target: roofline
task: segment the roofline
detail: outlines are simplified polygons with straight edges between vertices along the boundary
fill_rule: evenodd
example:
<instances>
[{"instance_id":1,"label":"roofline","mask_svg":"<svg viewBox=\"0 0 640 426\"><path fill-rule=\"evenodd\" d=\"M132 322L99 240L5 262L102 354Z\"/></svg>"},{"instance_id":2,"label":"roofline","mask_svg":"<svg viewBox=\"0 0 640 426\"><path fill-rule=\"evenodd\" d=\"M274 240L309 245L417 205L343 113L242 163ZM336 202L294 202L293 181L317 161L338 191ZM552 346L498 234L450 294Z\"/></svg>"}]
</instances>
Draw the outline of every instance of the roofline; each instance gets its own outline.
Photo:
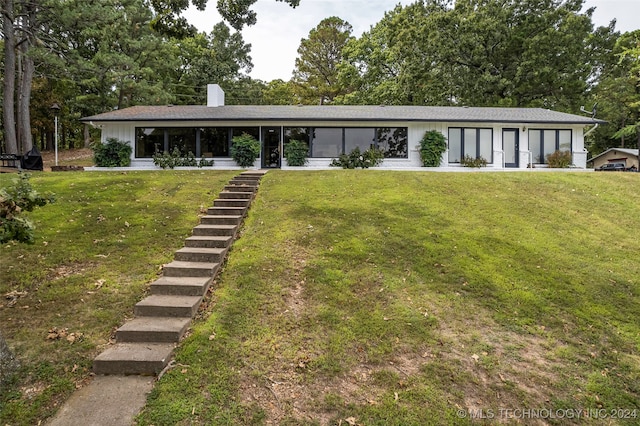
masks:
<instances>
[{"instance_id":1,"label":"roofline","mask_svg":"<svg viewBox=\"0 0 640 426\"><path fill-rule=\"evenodd\" d=\"M276 122L281 121L306 122L323 122L330 121L353 122L406 122L441 123L448 122L459 123L510 123L533 124L548 124L581 125L585 126L597 124L604 124L608 122L595 119L588 122L569 121L527 120L514 120L510 119L498 120L464 119L443 119L387 118L226 118L222 119L216 118L139 118L117 119L97 119L89 117L79 119L82 122L94 122L98 123L115 122L242 122L255 121Z\"/></svg>"},{"instance_id":2,"label":"roofline","mask_svg":"<svg viewBox=\"0 0 640 426\"><path fill-rule=\"evenodd\" d=\"M610 148L605 151L601 153L596 156L592 157L588 160L586 161L588 162L592 161L604 155L613 150L637 150L634 148L627 148L613 147L615 148ZM632 155L632 156L636 155L640 155L640 150L638 154L632 153L628 153L628 155Z\"/></svg>"}]
</instances>

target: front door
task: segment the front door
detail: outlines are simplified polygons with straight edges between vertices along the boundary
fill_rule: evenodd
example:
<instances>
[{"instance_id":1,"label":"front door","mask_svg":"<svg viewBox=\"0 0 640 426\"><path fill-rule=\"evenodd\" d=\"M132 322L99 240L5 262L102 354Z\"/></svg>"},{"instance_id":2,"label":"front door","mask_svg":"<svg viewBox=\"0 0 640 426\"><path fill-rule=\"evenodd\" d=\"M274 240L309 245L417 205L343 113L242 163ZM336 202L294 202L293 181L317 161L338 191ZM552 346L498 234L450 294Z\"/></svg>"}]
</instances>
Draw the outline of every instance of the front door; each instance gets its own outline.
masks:
<instances>
[{"instance_id":1,"label":"front door","mask_svg":"<svg viewBox=\"0 0 640 426\"><path fill-rule=\"evenodd\" d=\"M280 131L280 127L262 127L262 168L281 168L280 141L281 137Z\"/></svg>"},{"instance_id":2,"label":"front door","mask_svg":"<svg viewBox=\"0 0 640 426\"><path fill-rule=\"evenodd\" d=\"M504 166L511 168L517 168L519 165L519 136L518 129L503 129L503 133L502 138L503 142L503 146Z\"/></svg>"}]
</instances>

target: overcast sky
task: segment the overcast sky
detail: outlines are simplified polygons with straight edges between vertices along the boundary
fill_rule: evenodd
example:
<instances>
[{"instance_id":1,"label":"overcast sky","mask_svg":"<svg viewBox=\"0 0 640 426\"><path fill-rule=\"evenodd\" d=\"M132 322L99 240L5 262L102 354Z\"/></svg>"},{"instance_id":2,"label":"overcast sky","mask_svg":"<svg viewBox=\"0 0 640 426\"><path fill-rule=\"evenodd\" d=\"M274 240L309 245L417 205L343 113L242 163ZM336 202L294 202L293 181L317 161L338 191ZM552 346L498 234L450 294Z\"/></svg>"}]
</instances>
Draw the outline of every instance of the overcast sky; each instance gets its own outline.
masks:
<instances>
[{"instance_id":1,"label":"overcast sky","mask_svg":"<svg viewBox=\"0 0 640 426\"><path fill-rule=\"evenodd\" d=\"M414 2L407 0L301 0L300 5L294 9L285 3L272 0L258 0L253 7L257 14L257 25L243 29L243 40L251 45L251 55L254 66L250 76L267 82L275 79L290 80L301 39L307 37L311 29L317 26L322 19L332 16L336 16L350 23L353 28L353 35L357 37L381 20L385 12L391 10L399 3L405 5ZM622 32L632 31L640 28L640 0L586 0L584 8L597 7L592 19L596 25L606 25L613 19L617 20L616 28ZM215 24L222 20L216 9L216 0L209 0L207 9L202 13L192 7L184 16L201 31L210 32Z\"/></svg>"}]
</instances>

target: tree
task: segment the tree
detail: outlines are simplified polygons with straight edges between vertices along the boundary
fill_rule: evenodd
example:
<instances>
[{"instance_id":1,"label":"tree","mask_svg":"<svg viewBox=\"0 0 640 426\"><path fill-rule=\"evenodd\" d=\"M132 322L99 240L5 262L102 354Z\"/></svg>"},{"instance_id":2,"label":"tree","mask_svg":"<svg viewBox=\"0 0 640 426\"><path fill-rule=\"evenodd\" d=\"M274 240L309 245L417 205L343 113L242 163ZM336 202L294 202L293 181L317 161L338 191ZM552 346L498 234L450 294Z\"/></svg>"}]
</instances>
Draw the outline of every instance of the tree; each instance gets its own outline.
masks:
<instances>
[{"instance_id":1,"label":"tree","mask_svg":"<svg viewBox=\"0 0 640 426\"><path fill-rule=\"evenodd\" d=\"M317 27L311 30L307 39L302 39L298 51L299 56L295 62L295 69L293 75L293 80L298 94L304 103L317 103L322 104L333 101L335 97L343 93L338 83L338 65L342 59L342 51L346 44L351 38L352 27L349 23L337 17L331 17L322 20Z\"/></svg>"},{"instance_id":2,"label":"tree","mask_svg":"<svg viewBox=\"0 0 640 426\"><path fill-rule=\"evenodd\" d=\"M181 94L175 102L180 103L204 103L206 99L205 86L210 83L217 83L225 88L227 98L241 97L238 90L233 90L233 86L239 85L240 81L246 80L246 76L251 70L253 66L250 55L251 45L244 42L241 33L236 32L232 34L228 26L221 22L214 26L210 34L198 33L193 36L175 41L177 48L176 54L180 62L175 83L176 92Z\"/></svg>"},{"instance_id":3,"label":"tree","mask_svg":"<svg viewBox=\"0 0 640 426\"><path fill-rule=\"evenodd\" d=\"M633 32L624 34L618 41L616 47L620 48L619 61L619 65L624 67L629 70L627 76L629 84L633 89L629 90L629 96L626 104L630 112L628 124L623 127L612 136L617 137L635 137L637 141L637 145L639 152L638 157L640 161L640 29Z\"/></svg>"},{"instance_id":4,"label":"tree","mask_svg":"<svg viewBox=\"0 0 640 426\"><path fill-rule=\"evenodd\" d=\"M405 7L398 7L356 42L350 43L345 50L345 60L341 67L341 79L355 88L356 92L343 98L346 103L374 98L377 103L406 103L419 105L536 106L576 112L583 103L599 65L594 59L594 43L599 40L592 38L591 9L581 14L583 0L457 0L453 5L447 0L424 0Z\"/></svg>"},{"instance_id":5,"label":"tree","mask_svg":"<svg viewBox=\"0 0 640 426\"><path fill-rule=\"evenodd\" d=\"M193 35L195 31L194 27L188 24L185 18L180 16L180 13L184 11L192 4L199 10L205 10L208 0L151 0L151 5L156 12L156 16L152 22L152 27L161 32L173 36L182 38L189 35ZM221 16L235 29L239 31L245 26L249 26L254 25L257 21L256 13L250 8L258 0L217 0L217 9ZM291 7L296 8L299 4L301 0L276 0L276 1L288 3Z\"/></svg>"}]
</instances>

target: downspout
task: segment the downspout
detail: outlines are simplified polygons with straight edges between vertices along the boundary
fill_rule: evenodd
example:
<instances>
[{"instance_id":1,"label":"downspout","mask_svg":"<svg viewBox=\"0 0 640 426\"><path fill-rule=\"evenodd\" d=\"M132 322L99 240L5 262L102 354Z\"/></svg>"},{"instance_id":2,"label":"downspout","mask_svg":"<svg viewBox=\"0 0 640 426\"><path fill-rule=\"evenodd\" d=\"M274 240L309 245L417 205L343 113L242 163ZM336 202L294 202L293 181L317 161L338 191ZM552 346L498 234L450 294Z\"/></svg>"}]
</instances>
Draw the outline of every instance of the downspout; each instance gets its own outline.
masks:
<instances>
[{"instance_id":1,"label":"downspout","mask_svg":"<svg viewBox=\"0 0 640 426\"><path fill-rule=\"evenodd\" d=\"M595 123L594 127L593 127L587 131L587 132L583 134L583 137L585 137L591 133L599 127L599 123Z\"/></svg>"}]
</instances>

